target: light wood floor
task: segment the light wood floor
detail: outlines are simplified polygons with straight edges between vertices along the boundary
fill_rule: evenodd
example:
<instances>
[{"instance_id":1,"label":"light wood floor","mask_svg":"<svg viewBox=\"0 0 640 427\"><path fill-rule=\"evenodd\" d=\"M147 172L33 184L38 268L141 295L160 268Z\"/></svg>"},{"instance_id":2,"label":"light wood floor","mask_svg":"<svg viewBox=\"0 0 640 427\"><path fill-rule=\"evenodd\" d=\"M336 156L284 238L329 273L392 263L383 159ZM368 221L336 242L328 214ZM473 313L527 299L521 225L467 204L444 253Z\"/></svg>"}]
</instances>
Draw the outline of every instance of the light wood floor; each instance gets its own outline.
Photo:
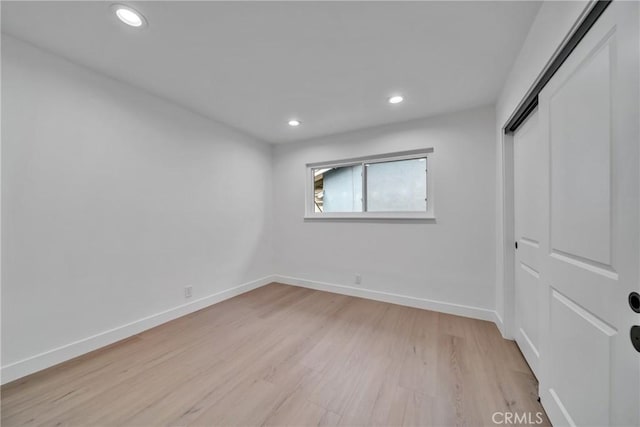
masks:
<instances>
[{"instance_id":1,"label":"light wood floor","mask_svg":"<svg viewBox=\"0 0 640 427\"><path fill-rule=\"evenodd\" d=\"M544 412L537 400L537 383L514 342L503 340L493 323L274 283L163 325L113 345L1 387L2 426L49 425L128 425L135 426L176 425L494 425L491 416L496 411L535 413Z\"/></svg>"}]
</instances>

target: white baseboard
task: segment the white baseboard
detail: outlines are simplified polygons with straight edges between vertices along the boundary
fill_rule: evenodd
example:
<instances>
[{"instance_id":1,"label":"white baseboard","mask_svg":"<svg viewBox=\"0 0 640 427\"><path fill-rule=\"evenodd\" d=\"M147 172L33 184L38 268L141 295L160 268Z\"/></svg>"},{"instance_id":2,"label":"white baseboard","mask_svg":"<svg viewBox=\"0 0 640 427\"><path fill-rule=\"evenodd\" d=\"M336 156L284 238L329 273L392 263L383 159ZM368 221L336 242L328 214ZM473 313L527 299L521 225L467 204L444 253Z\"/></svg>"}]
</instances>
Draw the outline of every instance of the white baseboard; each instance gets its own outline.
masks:
<instances>
[{"instance_id":1,"label":"white baseboard","mask_svg":"<svg viewBox=\"0 0 640 427\"><path fill-rule=\"evenodd\" d=\"M494 311L494 318L493 320L497 327L503 338L507 339L511 339L507 337L505 329L504 322L501 316L498 312L498 310Z\"/></svg>"},{"instance_id":2,"label":"white baseboard","mask_svg":"<svg viewBox=\"0 0 640 427\"><path fill-rule=\"evenodd\" d=\"M358 297L401 305L429 310L466 317L494 322L499 318L496 311L488 309L452 303L433 300L397 294L348 286L314 281L280 275L275 275L274 280L280 283L335 293Z\"/></svg>"},{"instance_id":3,"label":"white baseboard","mask_svg":"<svg viewBox=\"0 0 640 427\"><path fill-rule=\"evenodd\" d=\"M3 384L55 365L132 336L159 325L217 303L276 281L276 276L268 276L233 287L167 310L100 333L4 366L0 370L1 383Z\"/></svg>"},{"instance_id":4,"label":"white baseboard","mask_svg":"<svg viewBox=\"0 0 640 427\"><path fill-rule=\"evenodd\" d=\"M503 322L497 311L488 309L403 295L355 287L314 281L280 275L271 275L201 298L100 333L7 365L0 368L0 383L4 384L79 356L137 334L172 320L273 282L369 299L483 320L494 322L502 334Z\"/></svg>"}]
</instances>

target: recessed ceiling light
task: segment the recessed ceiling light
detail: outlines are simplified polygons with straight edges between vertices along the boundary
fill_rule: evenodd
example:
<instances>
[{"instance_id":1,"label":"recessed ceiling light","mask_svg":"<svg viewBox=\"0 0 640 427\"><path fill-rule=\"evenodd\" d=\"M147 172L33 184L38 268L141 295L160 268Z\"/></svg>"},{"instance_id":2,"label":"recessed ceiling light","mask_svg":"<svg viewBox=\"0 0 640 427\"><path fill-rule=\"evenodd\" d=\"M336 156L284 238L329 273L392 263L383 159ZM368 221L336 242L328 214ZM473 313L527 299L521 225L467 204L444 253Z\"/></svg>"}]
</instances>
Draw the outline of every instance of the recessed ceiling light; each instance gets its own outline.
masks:
<instances>
[{"instance_id":1,"label":"recessed ceiling light","mask_svg":"<svg viewBox=\"0 0 640 427\"><path fill-rule=\"evenodd\" d=\"M397 104L403 102L404 99L403 96L397 95L390 97L388 100L389 103L393 104Z\"/></svg>"},{"instance_id":2,"label":"recessed ceiling light","mask_svg":"<svg viewBox=\"0 0 640 427\"><path fill-rule=\"evenodd\" d=\"M140 28L146 26L146 21L143 15L138 12L130 7L123 5L117 4L112 6L112 8L115 12L116 16L124 23L132 27Z\"/></svg>"},{"instance_id":3,"label":"recessed ceiling light","mask_svg":"<svg viewBox=\"0 0 640 427\"><path fill-rule=\"evenodd\" d=\"M294 119L290 120L289 119L288 125L292 127L296 127L300 125L302 123L298 120Z\"/></svg>"}]
</instances>

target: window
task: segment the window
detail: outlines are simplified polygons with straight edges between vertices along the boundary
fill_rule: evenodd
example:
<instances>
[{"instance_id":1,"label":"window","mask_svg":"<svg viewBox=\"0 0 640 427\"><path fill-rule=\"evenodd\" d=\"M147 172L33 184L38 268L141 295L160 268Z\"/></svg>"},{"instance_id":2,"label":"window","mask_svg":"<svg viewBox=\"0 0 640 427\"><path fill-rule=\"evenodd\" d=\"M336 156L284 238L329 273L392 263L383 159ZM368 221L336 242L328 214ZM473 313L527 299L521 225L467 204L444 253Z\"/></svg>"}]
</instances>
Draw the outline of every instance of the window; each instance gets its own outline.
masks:
<instances>
[{"instance_id":1,"label":"window","mask_svg":"<svg viewBox=\"0 0 640 427\"><path fill-rule=\"evenodd\" d=\"M405 152L328 162L307 164L308 175L306 217L310 219L335 218L344 218L425 219L434 218L433 214L432 179L429 168L433 155L433 149L424 149Z\"/></svg>"}]
</instances>

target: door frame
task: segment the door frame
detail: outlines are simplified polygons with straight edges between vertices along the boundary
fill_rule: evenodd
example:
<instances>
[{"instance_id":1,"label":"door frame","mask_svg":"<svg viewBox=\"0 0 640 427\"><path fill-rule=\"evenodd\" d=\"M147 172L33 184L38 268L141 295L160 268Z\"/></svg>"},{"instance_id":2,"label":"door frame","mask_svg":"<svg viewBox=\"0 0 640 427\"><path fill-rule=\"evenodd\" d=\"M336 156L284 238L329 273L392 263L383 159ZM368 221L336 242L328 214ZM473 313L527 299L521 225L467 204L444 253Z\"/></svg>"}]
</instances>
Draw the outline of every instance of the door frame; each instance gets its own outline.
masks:
<instances>
[{"instance_id":1,"label":"door frame","mask_svg":"<svg viewBox=\"0 0 640 427\"><path fill-rule=\"evenodd\" d=\"M502 256L503 268L502 272L503 294L503 306L502 333L503 337L511 340L515 339L515 194L514 159L514 133L505 133L506 123L501 130L501 137L500 152L502 161L501 178L502 200Z\"/></svg>"}]
</instances>

